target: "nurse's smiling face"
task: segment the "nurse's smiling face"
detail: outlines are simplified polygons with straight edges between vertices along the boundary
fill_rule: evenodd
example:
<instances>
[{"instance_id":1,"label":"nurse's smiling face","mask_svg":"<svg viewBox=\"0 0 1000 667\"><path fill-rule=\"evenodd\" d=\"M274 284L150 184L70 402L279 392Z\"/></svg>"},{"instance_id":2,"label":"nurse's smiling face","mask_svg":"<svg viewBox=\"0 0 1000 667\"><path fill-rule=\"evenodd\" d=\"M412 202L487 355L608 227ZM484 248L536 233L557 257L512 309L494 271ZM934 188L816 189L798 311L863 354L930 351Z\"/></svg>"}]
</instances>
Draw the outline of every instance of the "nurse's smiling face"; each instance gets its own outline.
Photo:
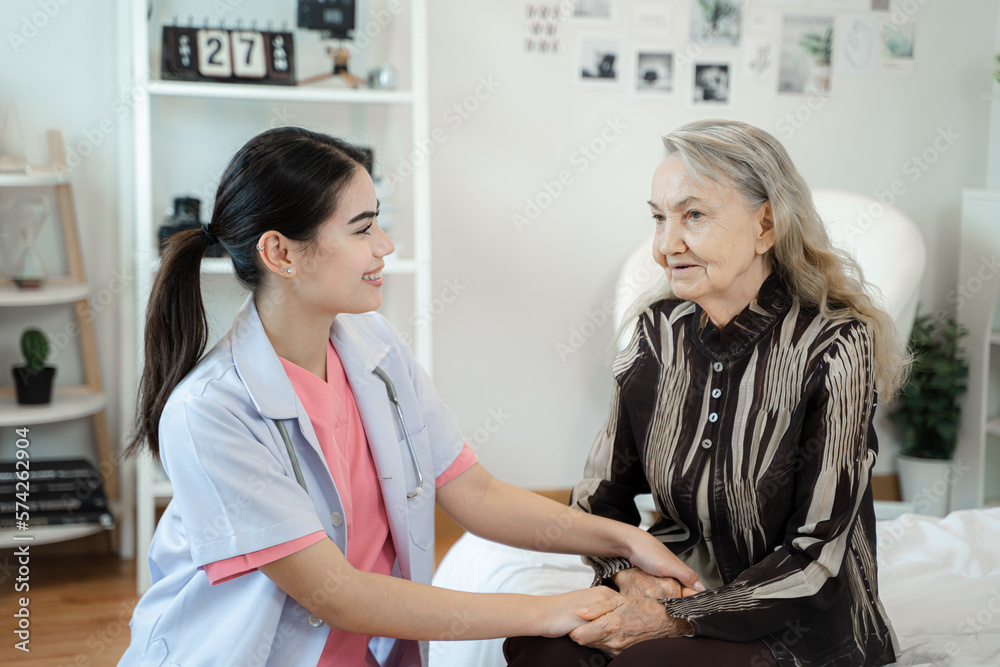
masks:
<instances>
[{"instance_id":1,"label":"nurse's smiling face","mask_svg":"<svg viewBox=\"0 0 1000 667\"><path fill-rule=\"evenodd\" d=\"M300 245L290 255L293 268L292 283L296 299L301 307L331 316L343 313L361 313L376 310L382 303L381 287L383 282L384 257L394 252L394 245L377 223L378 203L371 178L365 170L359 168L348 187L342 189L334 215L321 224L314 242Z\"/></svg>"},{"instance_id":2,"label":"nurse's smiling face","mask_svg":"<svg viewBox=\"0 0 1000 667\"><path fill-rule=\"evenodd\" d=\"M729 185L705 179L700 183L690 175L679 155L674 153L656 169L652 183L652 196L649 203L656 226L653 248L654 259L665 269L674 294L679 298L696 302L706 311L717 326L723 326L751 302L767 274L765 254L773 246L773 226L768 202L753 210L738 191Z\"/></svg>"}]
</instances>

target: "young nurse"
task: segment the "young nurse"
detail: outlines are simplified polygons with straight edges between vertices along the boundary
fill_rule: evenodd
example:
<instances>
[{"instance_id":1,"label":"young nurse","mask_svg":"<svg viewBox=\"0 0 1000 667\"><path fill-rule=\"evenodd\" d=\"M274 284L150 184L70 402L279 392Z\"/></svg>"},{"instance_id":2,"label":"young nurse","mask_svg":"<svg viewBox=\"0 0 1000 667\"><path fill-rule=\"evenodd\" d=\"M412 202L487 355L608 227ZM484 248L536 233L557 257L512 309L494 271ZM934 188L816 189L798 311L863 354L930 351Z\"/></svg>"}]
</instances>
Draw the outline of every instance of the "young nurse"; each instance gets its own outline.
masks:
<instances>
[{"instance_id":1,"label":"young nurse","mask_svg":"<svg viewBox=\"0 0 1000 667\"><path fill-rule=\"evenodd\" d=\"M450 413L396 331L375 310L381 305L384 259L394 248L377 223L378 205L361 150L335 138L296 128L280 128L258 135L241 148L223 173L210 225L172 237L149 300L137 423L129 453L146 450L159 457L172 483L174 496L158 525L148 555L153 583L133 612L131 643L120 665L426 666L426 640L487 638L526 635L562 636L584 622L576 612L616 594L604 587L550 596L471 594L432 587L435 501L471 533L507 544L598 556L622 556L655 576L670 576L699 589L696 575L655 538L633 526L576 511L494 479L477 462ZM229 333L205 356L207 329L199 282L199 264L208 246L220 242L232 259L237 278L252 291Z\"/></svg>"}]
</instances>

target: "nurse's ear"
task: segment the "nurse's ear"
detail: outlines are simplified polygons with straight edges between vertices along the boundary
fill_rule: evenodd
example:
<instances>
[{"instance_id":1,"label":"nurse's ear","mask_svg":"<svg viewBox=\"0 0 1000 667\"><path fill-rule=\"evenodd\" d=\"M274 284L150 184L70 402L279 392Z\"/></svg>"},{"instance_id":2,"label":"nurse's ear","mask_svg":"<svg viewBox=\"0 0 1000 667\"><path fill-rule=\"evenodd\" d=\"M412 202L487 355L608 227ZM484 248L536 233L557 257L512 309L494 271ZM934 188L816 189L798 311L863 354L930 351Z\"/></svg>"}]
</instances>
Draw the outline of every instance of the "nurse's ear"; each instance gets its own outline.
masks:
<instances>
[{"instance_id":1,"label":"nurse's ear","mask_svg":"<svg viewBox=\"0 0 1000 667\"><path fill-rule=\"evenodd\" d=\"M258 240L256 247L262 263L267 270L282 277L291 277L294 273L293 263L291 259L292 241L279 232L270 229L262 235Z\"/></svg>"}]
</instances>

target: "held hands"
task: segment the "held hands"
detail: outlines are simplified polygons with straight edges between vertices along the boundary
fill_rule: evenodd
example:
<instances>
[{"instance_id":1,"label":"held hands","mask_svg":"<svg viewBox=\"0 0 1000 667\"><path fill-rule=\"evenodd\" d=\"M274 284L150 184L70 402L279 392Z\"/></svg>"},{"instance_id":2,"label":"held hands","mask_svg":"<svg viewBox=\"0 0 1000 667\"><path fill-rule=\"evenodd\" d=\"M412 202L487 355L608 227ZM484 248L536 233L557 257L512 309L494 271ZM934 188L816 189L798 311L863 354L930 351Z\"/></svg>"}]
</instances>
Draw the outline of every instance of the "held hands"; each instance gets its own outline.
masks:
<instances>
[{"instance_id":1,"label":"held hands","mask_svg":"<svg viewBox=\"0 0 1000 667\"><path fill-rule=\"evenodd\" d=\"M579 612L582 618L592 621L569 632L570 638L578 644L602 650L614 656L633 644L649 639L664 637L678 637L691 634L692 630L687 620L670 617L661 603L649 598L628 598L620 596L593 605Z\"/></svg>"},{"instance_id":2,"label":"held hands","mask_svg":"<svg viewBox=\"0 0 1000 667\"><path fill-rule=\"evenodd\" d=\"M686 620L669 616L663 606L657 600L661 598L686 597L697 593L696 589L684 587L674 578L654 577L634 567L616 573L613 580L623 595L593 604L579 612L580 617L591 622L570 631L570 638L579 644L605 651L614 656L635 643L659 637L677 637L691 634L692 628Z\"/></svg>"},{"instance_id":3,"label":"held hands","mask_svg":"<svg viewBox=\"0 0 1000 667\"><path fill-rule=\"evenodd\" d=\"M639 569L655 578L671 578L695 592L703 592L705 588L698 578L697 574L656 538L641 529L629 527L628 552L625 556L635 567L629 569ZM679 597L680 593L670 595L661 595L657 597ZM618 585L617 574L614 582Z\"/></svg>"},{"instance_id":4,"label":"held hands","mask_svg":"<svg viewBox=\"0 0 1000 667\"><path fill-rule=\"evenodd\" d=\"M649 598L654 599L686 597L693 595L700 591L684 586L674 578L653 576L635 567L617 572L612 579L622 595L631 598Z\"/></svg>"},{"instance_id":5,"label":"held hands","mask_svg":"<svg viewBox=\"0 0 1000 667\"><path fill-rule=\"evenodd\" d=\"M556 595L547 596L543 598L548 607L542 613L542 627L541 636L553 638L564 636L574 629L585 624L589 619L585 619L579 615L582 609L598 608L598 606L611 603L622 597L609 588L602 586Z\"/></svg>"}]
</instances>

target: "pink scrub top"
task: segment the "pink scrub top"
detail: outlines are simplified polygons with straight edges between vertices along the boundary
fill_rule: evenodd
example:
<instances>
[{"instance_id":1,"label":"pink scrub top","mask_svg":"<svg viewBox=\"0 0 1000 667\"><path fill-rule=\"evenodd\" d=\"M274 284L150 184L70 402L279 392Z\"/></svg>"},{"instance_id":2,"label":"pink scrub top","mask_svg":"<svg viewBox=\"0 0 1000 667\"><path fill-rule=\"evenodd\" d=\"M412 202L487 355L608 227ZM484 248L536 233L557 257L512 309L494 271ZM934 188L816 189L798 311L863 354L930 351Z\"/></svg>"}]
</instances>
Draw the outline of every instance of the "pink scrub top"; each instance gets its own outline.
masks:
<instances>
[{"instance_id":1,"label":"pink scrub top","mask_svg":"<svg viewBox=\"0 0 1000 667\"><path fill-rule=\"evenodd\" d=\"M335 348L329 342L327 350L327 382L285 359L280 359L297 395L307 412L343 504L347 535L347 560L356 569L389 576L397 559L376 469L353 393ZM207 564L205 570L212 585L255 571L260 566L282 558L321 541L327 536L322 530L295 540L251 553ZM367 652L371 636L350 633L332 627L317 667L341 667L374 664ZM477 460L467 442L461 453L447 470L436 479L436 487L442 486L470 468Z\"/></svg>"}]
</instances>

